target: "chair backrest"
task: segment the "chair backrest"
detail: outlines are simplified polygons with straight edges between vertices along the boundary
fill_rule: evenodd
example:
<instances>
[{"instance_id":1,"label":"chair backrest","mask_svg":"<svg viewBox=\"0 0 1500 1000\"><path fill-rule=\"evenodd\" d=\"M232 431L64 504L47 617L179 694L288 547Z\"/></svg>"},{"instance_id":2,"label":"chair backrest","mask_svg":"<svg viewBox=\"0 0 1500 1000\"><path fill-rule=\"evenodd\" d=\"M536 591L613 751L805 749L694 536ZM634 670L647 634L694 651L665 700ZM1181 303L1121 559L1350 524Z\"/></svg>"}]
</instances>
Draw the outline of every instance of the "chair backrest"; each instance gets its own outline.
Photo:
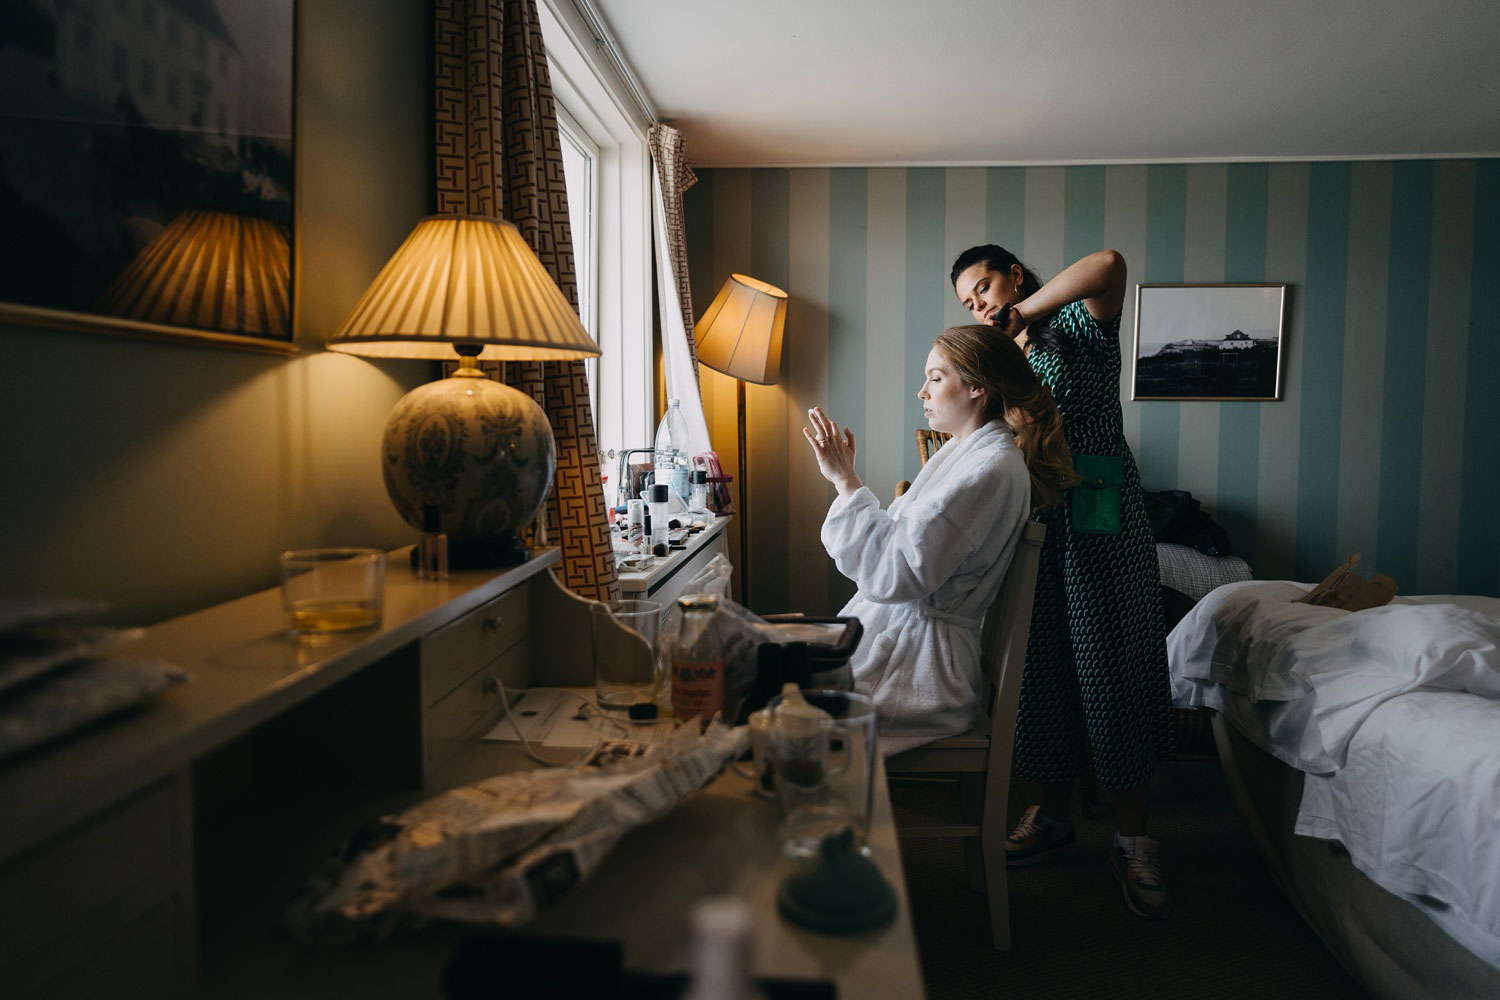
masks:
<instances>
[{"instance_id":1,"label":"chair backrest","mask_svg":"<svg viewBox=\"0 0 1500 1000\"><path fill-rule=\"evenodd\" d=\"M985 679L986 695L980 707L987 707L992 733L992 748L1001 743L1005 745L1004 766L1009 767L1011 739L994 739L993 720L1013 720L1015 716L1034 600L1035 586L1041 548L1046 534L1046 525L1028 519L1024 526L1011 562L996 598L984 620L981 641L981 669ZM996 762L992 752L991 767Z\"/></svg>"},{"instance_id":2,"label":"chair backrest","mask_svg":"<svg viewBox=\"0 0 1500 1000\"><path fill-rule=\"evenodd\" d=\"M921 465L925 465L932 455L947 441L952 437L950 433L918 428L915 433L917 448Z\"/></svg>"}]
</instances>

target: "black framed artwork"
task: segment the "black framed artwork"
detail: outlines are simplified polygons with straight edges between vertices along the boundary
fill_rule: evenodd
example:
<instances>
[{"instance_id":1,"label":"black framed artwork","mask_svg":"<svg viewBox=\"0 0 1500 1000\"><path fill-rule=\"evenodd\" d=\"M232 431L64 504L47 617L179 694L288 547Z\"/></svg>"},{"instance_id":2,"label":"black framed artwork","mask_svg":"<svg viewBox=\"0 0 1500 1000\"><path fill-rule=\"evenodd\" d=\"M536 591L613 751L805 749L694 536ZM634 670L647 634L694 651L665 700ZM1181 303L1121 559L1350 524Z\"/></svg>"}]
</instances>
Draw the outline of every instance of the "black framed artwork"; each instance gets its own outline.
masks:
<instances>
[{"instance_id":1,"label":"black framed artwork","mask_svg":"<svg viewBox=\"0 0 1500 1000\"><path fill-rule=\"evenodd\" d=\"M1147 284L1137 285L1131 395L1132 400L1280 400L1281 392L1286 284Z\"/></svg>"},{"instance_id":2,"label":"black framed artwork","mask_svg":"<svg viewBox=\"0 0 1500 1000\"><path fill-rule=\"evenodd\" d=\"M284 352L293 352L293 261L295 0L6 0L0 10L0 198L0 321L11 324L194 341Z\"/></svg>"}]
</instances>

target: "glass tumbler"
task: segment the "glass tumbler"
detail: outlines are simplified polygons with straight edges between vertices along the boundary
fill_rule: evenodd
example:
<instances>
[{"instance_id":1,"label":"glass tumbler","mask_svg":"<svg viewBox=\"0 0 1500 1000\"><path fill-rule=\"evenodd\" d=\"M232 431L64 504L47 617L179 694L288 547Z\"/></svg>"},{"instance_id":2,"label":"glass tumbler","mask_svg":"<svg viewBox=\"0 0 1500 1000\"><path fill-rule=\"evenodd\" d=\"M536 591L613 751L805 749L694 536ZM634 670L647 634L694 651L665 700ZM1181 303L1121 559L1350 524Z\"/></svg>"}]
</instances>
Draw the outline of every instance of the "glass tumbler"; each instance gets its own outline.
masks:
<instances>
[{"instance_id":1,"label":"glass tumbler","mask_svg":"<svg viewBox=\"0 0 1500 1000\"><path fill-rule=\"evenodd\" d=\"M601 709L624 711L632 704L654 702L657 682L656 657L662 605L656 602L643 600L611 600L591 605L593 651L596 671L596 702Z\"/></svg>"},{"instance_id":2,"label":"glass tumbler","mask_svg":"<svg viewBox=\"0 0 1500 1000\"><path fill-rule=\"evenodd\" d=\"M344 547L289 550L281 554L281 589L285 627L294 635L309 636L378 626L382 618L386 554L379 549Z\"/></svg>"}]
</instances>

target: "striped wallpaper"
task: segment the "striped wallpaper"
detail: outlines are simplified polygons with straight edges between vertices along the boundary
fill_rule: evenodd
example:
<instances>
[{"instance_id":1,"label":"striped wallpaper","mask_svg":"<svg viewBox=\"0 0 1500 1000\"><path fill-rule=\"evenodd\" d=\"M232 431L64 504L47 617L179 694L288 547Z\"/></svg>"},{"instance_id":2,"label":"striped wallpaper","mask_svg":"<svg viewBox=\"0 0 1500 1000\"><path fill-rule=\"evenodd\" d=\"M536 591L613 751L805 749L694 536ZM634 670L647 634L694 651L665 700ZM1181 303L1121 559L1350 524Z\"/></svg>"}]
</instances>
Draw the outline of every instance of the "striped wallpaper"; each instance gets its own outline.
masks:
<instances>
[{"instance_id":1,"label":"striped wallpaper","mask_svg":"<svg viewBox=\"0 0 1500 1000\"><path fill-rule=\"evenodd\" d=\"M1121 386L1126 432L1148 489L1189 489L1230 533L1236 550L1262 578L1319 579L1351 552L1363 552L1362 567L1393 575L1404 593L1500 593L1500 391L1500 160L1454 160L970 168L702 169L686 200L692 294L700 310L733 270L782 286L790 294L783 377L775 387L748 386L751 602L755 610L832 611L853 590L830 565L817 536L830 495L800 434L806 407L820 404L857 435L861 475L883 500L918 468L912 430L923 425L916 394L922 362L937 332L967 319L946 278L955 254L975 243L1000 242L1047 278L1078 257L1107 246L1125 255L1133 282L1284 282L1289 285L1282 402L1129 402L1128 371ZM735 463L735 393L732 381L706 372L703 387L713 438L728 467ZM1128 353L1133 325L1133 287L1122 323L1122 350Z\"/></svg>"}]
</instances>

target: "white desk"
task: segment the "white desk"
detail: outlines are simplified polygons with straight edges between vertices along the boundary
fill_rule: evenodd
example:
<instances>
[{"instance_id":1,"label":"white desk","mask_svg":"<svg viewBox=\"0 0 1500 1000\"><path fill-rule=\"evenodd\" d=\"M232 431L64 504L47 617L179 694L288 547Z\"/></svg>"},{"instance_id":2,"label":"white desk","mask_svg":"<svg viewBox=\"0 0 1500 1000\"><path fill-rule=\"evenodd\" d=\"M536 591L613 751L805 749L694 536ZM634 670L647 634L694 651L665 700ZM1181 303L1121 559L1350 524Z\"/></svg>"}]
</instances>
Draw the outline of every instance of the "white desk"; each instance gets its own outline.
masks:
<instances>
[{"instance_id":1,"label":"white desk","mask_svg":"<svg viewBox=\"0 0 1500 1000\"><path fill-rule=\"evenodd\" d=\"M0 996L13 997L210 995L216 997L438 997L441 969L460 935L441 927L353 948L300 948L279 931L280 912L332 852L367 820L405 808L435 791L525 765L514 745L478 741L498 715L498 684L588 685L593 681L587 603L559 586L547 569L559 556L551 549L508 571L459 573L444 583L418 582L405 571L405 549L392 555L382 626L308 647L281 635L279 596L273 589L152 627L138 648L170 658L196 677L148 709L0 769ZM681 970L685 920L692 902L710 893L733 892L753 903L759 942L755 967L762 976L834 979L841 998L921 997L920 976L895 834L883 780L877 786L872 852L901 903L895 924L875 934L839 939L800 932L774 914L774 890L786 868L776 851L774 810L729 772L660 821L629 833L599 870L546 911L534 930L617 939L624 943L627 966L650 971Z\"/></svg>"},{"instance_id":2,"label":"white desk","mask_svg":"<svg viewBox=\"0 0 1500 1000\"><path fill-rule=\"evenodd\" d=\"M726 528L731 517L719 516L703 532L688 536L686 548L674 550L666 557L657 557L652 567L646 571L621 573L619 577L622 594L625 598L654 600L666 606L683 593L687 583L717 555L728 557Z\"/></svg>"}]
</instances>

